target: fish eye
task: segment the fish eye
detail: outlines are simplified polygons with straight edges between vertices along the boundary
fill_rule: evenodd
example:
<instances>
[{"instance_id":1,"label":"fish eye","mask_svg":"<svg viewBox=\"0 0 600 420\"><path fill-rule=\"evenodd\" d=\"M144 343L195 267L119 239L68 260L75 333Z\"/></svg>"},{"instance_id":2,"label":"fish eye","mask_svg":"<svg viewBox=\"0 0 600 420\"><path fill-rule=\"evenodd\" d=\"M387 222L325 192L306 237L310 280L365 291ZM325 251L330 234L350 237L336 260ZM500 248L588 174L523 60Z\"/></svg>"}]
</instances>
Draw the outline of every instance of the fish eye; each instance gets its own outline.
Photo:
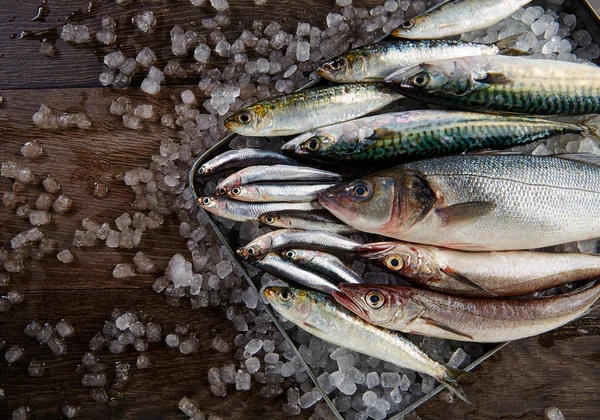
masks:
<instances>
[{"instance_id":1,"label":"fish eye","mask_svg":"<svg viewBox=\"0 0 600 420\"><path fill-rule=\"evenodd\" d=\"M369 189L366 185L362 184L359 184L353 188L353 194L358 197L363 198L367 197L369 194Z\"/></svg>"},{"instance_id":2,"label":"fish eye","mask_svg":"<svg viewBox=\"0 0 600 420\"><path fill-rule=\"evenodd\" d=\"M197 173L198 171L198 174L202 175L203 174L207 171L206 170L204 166L202 166L198 169Z\"/></svg>"},{"instance_id":3,"label":"fish eye","mask_svg":"<svg viewBox=\"0 0 600 420\"><path fill-rule=\"evenodd\" d=\"M280 295L281 299L284 301L290 301L292 298L292 293L289 289L285 288L281 290Z\"/></svg>"},{"instance_id":4,"label":"fish eye","mask_svg":"<svg viewBox=\"0 0 600 420\"><path fill-rule=\"evenodd\" d=\"M236 195L238 195L242 193L241 188L237 187L236 187L231 190L231 194Z\"/></svg>"},{"instance_id":5,"label":"fish eye","mask_svg":"<svg viewBox=\"0 0 600 420\"><path fill-rule=\"evenodd\" d=\"M251 122L252 120L252 114L246 111L242 111L238 116L238 118L239 122L243 124L247 124Z\"/></svg>"},{"instance_id":6,"label":"fish eye","mask_svg":"<svg viewBox=\"0 0 600 420\"><path fill-rule=\"evenodd\" d=\"M285 252L285 257L288 259L294 259L296 257L296 253L294 251L290 250L289 250Z\"/></svg>"},{"instance_id":7,"label":"fish eye","mask_svg":"<svg viewBox=\"0 0 600 420\"><path fill-rule=\"evenodd\" d=\"M220 195L226 195L227 193L227 188L223 187L221 187L217 190L217 194Z\"/></svg>"},{"instance_id":8,"label":"fish eye","mask_svg":"<svg viewBox=\"0 0 600 420\"><path fill-rule=\"evenodd\" d=\"M387 268L397 271L402 269L404 265L404 261L403 260L400 256L396 255L391 255L393 256L388 257L385 262Z\"/></svg>"},{"instance_id":9,"label":"fish eye","mask_svg":"<svg viewBox=\"0 0 600 420\"><path fill-rule=\"evenodd\" d=\"M377 309L382 307L385 301L384 297L382 293L378 291L372 291L368 293L367 294L365 299L368 306L374 309Z\"/></svg>"},{"instance_id":10,"label":"fish eye","mask_svg":"<svg viewBox=\"0 0 600 420\"><path fill-rule=\"evenodd\" d=\"M210 205L212 201L213 200L209 197L203 197L202 200L202 204L205 205Z\"/></svg>"},{"instance_id":11,"label":"fish eye","mask_svg":"<svg viewBox=\"0 0 600 420\"><path fill-rule=\"evenodd\" d=\"M344 59L340 58L337 58L328 63L328 67L333 71L337 71L341 69L344 63Z\"/></svg>"},{"instance_id":12,"label":"fish eye","mask_svg":"<svg viewBox=\"0 0 600 420\"><path fill-rule=\"evenodd\" d=\"M273 216L268 216L264 219L266 224L271 224L275 222L275 220Z\"/></svg>"},{"instance_id":13,"label":"fish eye","mask_svg":"<svg viewBox=\"0 0 600 420\"><path fill-rule=\"evenodd\" d=\"M255 254L255 250L254 247L249 247L248 249L247 247L246 253L249 255L253 255Z\"/></svg>"},{"instance_id":14,"label":"fish eye","mask_svg":"<svg viewBox=\"0 0 600 420\"><path fill-rule=\"evenodd\" d=\"M412 77L411 82L414 86L420 87L424 87L430 82L430 78L428 74L423 72L422 72Z\"/></svg>"},{"instance_id":15,"label":"fish eye","mask_svg":"<svg viewBox=\"0 0 600 420\"><path fill-rule=\"evenodd\" d=\"M320 143L321 143L319 139L315 137L308 139L304 144L305 148L310 151L313 152L317 151L320 147Z\"/></svg>"},{"instance_id":16,"label":"fish eye","mask_svg":"<svg viewBox=\"0 0 600 420\"><path fill-rule=\"evenodd\" d=\"M408 29L412 28L415 24L414 20L410 20L402 23L401 27L404 29Z\"/></svg>"}]
</instances>

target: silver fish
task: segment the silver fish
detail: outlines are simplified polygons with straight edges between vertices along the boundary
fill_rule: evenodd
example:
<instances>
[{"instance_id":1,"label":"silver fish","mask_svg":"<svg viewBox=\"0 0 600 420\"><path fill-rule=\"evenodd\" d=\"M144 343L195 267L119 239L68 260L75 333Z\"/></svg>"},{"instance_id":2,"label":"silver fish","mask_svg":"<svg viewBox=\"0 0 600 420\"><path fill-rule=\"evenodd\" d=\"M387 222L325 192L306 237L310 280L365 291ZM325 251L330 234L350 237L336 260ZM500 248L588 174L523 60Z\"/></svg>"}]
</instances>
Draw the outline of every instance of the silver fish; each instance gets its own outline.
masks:
<instances>
[{"instance_id":1,"label":"silver fish","mask_svg":"<svg viewBox=\"0 0 600 420\"><path fill-rule=\"evenodd\" d=\"M230 190L235 187L256 182L275 181L287 182L288 181L323 182L340 181L342 176L333 172L321 170L309 167L303 167L287 165L259 165L245 168L231 175L217 185L216 189L217 195L225 195Z\"/></svg>"},{"instance_id":2,"label":"silver fish","mask_svg":"<svg viewBox=\"0 0 600 420\"><path fill-rule=\"evenodd\" d=\"M302 329L330 343L409 369L428 374L447 386L454 393L465 402L470 403L458 384L457 379L466 373L462 371L442 365L429 357L412 342L399 334L373 325L366 322L337 303L331 298L323 294L292 288L271 286L264 289L263 293L274 309L279 313Z\"/></svg>"},{"instance_id":3,"label":"silver fish","mask_svg":"<svg viewBox=\"0 0 600 420\"><path fill-rule=\"evenodd\" d=\"M282 164L291 165L298 164L296 161L278 152L251 148L227 151L222 153L200 166L198 170L198 174L203 175L207 175L224 171L230 169L258 165L263 165Z\"/></svg>"},{"instance_id":4,"label":"silver fish","mask_svg":"<svg viewBox=\"0 0 600 420\"><path fill-rule=\"evenodd\" d=\"M200 206L209 212L221 217L237 221L257 220L260 215L267 212L286 210L300 210L307 211L321 208L319 204L315 201L311 202L293 203L282 202L272 203L247 203L234 200L224 197L213 197L206 196L197 198Z\"/></svg>"},{"instance_id":5,"label":"silver fish","mask_svg":"<svg viewBox=\"0 0 600 420\"><path fill-rule=\"evenodd\" d=\"M299 184L250 184L231 188L227 194L230 198L240 201L251 202L303 202L312 201L317 199L317 193L336 184L313 184L309 185Z\"/></svg>"},{"instance_id":6,"label":"silver fish","mask_svg":"<svg viewBox=\"0 0 600 420\"><path fill-rule=\"evenodd\" d=\"M260 258L267 253L283 249L295 248L316 249L337 251L354 252L360 245L359 243L337 234L324 231L311 231L296 229L282 229L276 231L270 232L259 237L237 251L237 253L245 258Z\"/></svg>"},{"instance_id":7,"label":"silver fish","mask_svg":"<svg viewBox=\"0 0 600 420\"><path fill-rule=\"evenodd\" d=\"M363 283L362 278L349 268L338 258L330 254L319 251L299 249L291 249L281 252L282 256L288 260L298 265L318 272L338 282Z\"/></svg>"},{"instance_id":8,"label":"silver fish","mask_svg":"<svg viewBox=\"0 0 600 420\"><path fill-rule=\"evenodd\" d=\"M326 210L316 210L314 211L285 211L266 213L260 216L259 219L262 223L272 226L290 229L319 230L340 234L347 234L356 232L356 229L342 222Z\"/></svg>"}]
</instances>

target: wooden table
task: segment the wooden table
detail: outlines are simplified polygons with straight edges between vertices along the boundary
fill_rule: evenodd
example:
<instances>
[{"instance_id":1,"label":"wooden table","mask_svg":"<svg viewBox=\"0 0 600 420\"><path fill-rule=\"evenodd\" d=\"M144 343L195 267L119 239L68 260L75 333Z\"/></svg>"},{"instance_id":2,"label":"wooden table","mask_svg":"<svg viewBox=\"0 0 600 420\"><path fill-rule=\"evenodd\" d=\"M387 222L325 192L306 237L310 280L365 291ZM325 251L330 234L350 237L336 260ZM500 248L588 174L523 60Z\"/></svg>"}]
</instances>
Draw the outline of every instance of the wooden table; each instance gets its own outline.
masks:
<instances>
[{"instance_id":1,"label":"wooden table","mask_svg":"<svg viewBox=\"0 0 600 420\"><path fill-rule=\"evenodd\" d=\"M48 1L51 11L44 22L31 22L41 1L4 0L0 5L0 94L5 98L0 108L0 162L11 160L26 162L18 150L26 141L37 140L45 150L44 156L29 163L37 180L24 191L30 203L43 191L39 181L48 174L58 179L64 193L73 199L73 209L64 215L54 215L51 223L41 229L58 243L58 250L70 248L76 260L66 266L51 256L39 261L28 260L24 272L11 276L11 284L0 293L15 289L25 294L25 302L0 315L0 341L25 347L25 357L11 366L0 357L0 387L6 394L0 401L0 418L8 418L15 407L28 405L36 418L57 418L65 401L82 408L82 418L183 419L176 406L183 395L196 399L201 409L228 419L275 419L287 416L278 408L285 396L267 402L253 392L236 392L230 387L227 398L214 397L208 389L207 368L236 362L232 354L219 354L209 347L217 331L231 342L236 333L221 308L190 309L188 302L177 308L170 307L150 288L157 275L140 275L120 280L112 277L112 269L118 262L130 262L138 249L146 252L162 269L173 254L179 252L189 257L175 217L167 218L161 228L146 233L139 248L119 252L100 245L88 249L70 246L74 231L87 216L99 222L112 221L124 212L132 212L133 191L121 181L124 172L136 166L146 166L164 137L176 137L175 132L159 125L160 115L173 111L168 98L198 83L193 76L167 84L155 98L141 93L138 78L132 88L122 91L99 87L102 56L113 49L107 47L73 46L57 40L58 55L49 58L39 54L39 40L16 39L11 35L27 30L35 32L59 26L74 12L83 22L98 29L101 15L107 14L117 18L122 49L129 56L146 44L159 54L158 66L164 66L170 44L167 31L177 22L191 22L214 13L205 5L192 16L186 3L159 1L120 6L111 1L91 1L91 13L87 13L88 1ZM596 311L557 331L512 344L475 370L477 380L464 388L474 404L456 403L450 406L439 396L417 410L421 419L519 419L542 418L545 407L558 406L569 420L597 418L600 407L600 311ZM173 331L177 320L186 319L202 343L197 354L183 355L160 342L149 345L150 369L132 369L132 378L124 390L120 404L115 407L94 403L81 385L81 374L74 371L92 336L99 331L114 309L140 310L163 325L163 331ZM255 7L251 1L231 1L231 24L225 32L231 41L255 19L276 20L289 32L299 20L323 25L326 14L335 9L334 1L268 2L267 6ZM77 332L67 340L68 354L58 357L22 332L32 319L55 323L66 317ZM32 117L42 102L60 111L85 112L93 123L92 130L73 129L51 132L34 127ZM155 117L140 131L125 130L121 119L108 113L110 102L125 93L135 104L150 103L155 106ZM31 226L12 211L0 206L0 244L8 249L11 237ZM153 10L160 21L154 34L132 38L131 17L141 10ZM107 366L119 360L135 365L136 352L130 351L116 356L103 349L98 355ZM47 364L45 376L36 379L27 375L28 362L35 358ZM96 181L108 185L109 195L102 200L91 195ZM11 181L0 176L0 192L11 191ZM212 245L216 239L209 234L204 241ZM297 417L308 418L310 414L306 412Z\"/></svg>"}]
</instances>

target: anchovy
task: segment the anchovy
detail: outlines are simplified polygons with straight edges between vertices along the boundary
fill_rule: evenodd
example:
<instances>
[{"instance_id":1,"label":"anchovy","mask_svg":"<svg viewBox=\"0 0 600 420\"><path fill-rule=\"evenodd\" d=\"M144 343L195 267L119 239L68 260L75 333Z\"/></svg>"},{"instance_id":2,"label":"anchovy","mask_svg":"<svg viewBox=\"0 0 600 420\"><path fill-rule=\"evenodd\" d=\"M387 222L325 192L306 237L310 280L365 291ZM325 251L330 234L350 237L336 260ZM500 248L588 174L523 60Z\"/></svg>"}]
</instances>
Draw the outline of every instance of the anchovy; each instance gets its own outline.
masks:
<instances>
[{"instance_id":1,"label":"anchovy","mask_svg":"<svg viewBox=\"0 0 600 420\"><path fill-rule=\"evenodd\" d=\"M502 53L523 54L527 52L515 50L512 45L522 34L500 40L493 44L485 44L452 40L426 40L420 41L404 40L386 41L359 47L344 53L324 63L317 71L324 78L339 83L368 82L382 82L387 76L400 69L409 67L423 63L438 60L483 55L494 55Z\"/></svg>"},{"instance_id":2,"label":"anchovy","mask_svg":"<svg viewBox=\"0 0 600 420\"><path fill-rule=\"evenodd\" d=\"M516 250L538 248L600 237L600 163L595 155L581 155L541 156L519 155L460 155L429 159L401 165L368 175L351 183L343 183L319 193L319 202L336 217L357 229L411 242L472 251ZM595 163L584 162L579 159L587 159Z\"/></svg>"},{"instance_id":3,"label":"anchovy","mask_svg":"<svg viewBox=\"0 0 600 420\"><path fill-rule=\"evenodd\" d=\"M266 213L260 216L259 219L262 223L272 226L277 227L308 230L320 230L340 234L347 234L356 232L357 230L342 222L326 210L316 210L314 211L285 211Z\"/></svg>"},{"instance_id":4,"label":"anchovy","mask_svg":"<svg viewBox=\"0 0 600 420\"><path fill-rule=\"evenodd\" d=\"M251 148L245 148L245 149L225 151L202 165L198 170L198 174L203 175L207 175L224 171L229 169L247 167L247 166L260 165L285 164L290 165L299 164L294 160L285 156L278 152Z\"/></svg>"},{"instance_id":5,"label":"anchovy","mask_svg":"<svg viewBox=\"0 0 600 420\"><path fill-rule=\"evenodd\" d=\"M600 283L593 282L580 289L564 294L536 299L482 299L451 296L412 287L400 286L354 285L346 283L339 284L341 292L335 292L334 296L337 301L368 322L390 329L453 340L482 342L501 342L531 337L558 328L587 313L589 309L600 296Z\"/></svg>"},{"instance_id":6,"label":"anchovy","mask_svg":"<svg viewBox=\"0 0 600 420\"><path fill-rule=\"evenodd\" d=\"M270 203L247 203L234 200L224 197L213 197L205 196L198 198L198 202L202 208L218 216L237 221L257 220L260 215L267 212L287 210L298 210L307 211L321 208L317 201L297 203L284 202Z\"/></svg>"},{"instance_id":7,"label":"anchovy","mask_svg":"<svg viewBox=\"0 0 600 420\"><path fill-rule=\"evenodd\" d=\"M554 134L570 132L580 132L586 129L582 126L539 119L494 115L457 111L433 110L418 110L383 114L312 130L293 139L282 146L282 151L289 154L293 153L299 157L318 161L331 162L346 161L350 162L363 161L405 161L439 155L460 153L480 149L494 149L510 147L531 142Z\"/></svg>"},{"instance_id":8,"label":"anchovy","mask_svg":"<svg viewBox=\"0 0 600 420\"><path fill-rule=\"evenodd\" d=\"M469 297L521 296L567 283L596 278L600 277L600 256L577 253L558 253L515 251L493 252L467 252L403 242L380 242L362 245L357 251L360 256L376 262L381 266L408 278L410 282L438 292Z\"/></svg>"},{"instance_id":9,"label":"anchovy","mask_svg":"<svg viewBox=\"0 0 600 420\"><path fill-rule=\"evenodd\" d=\"M278 136L298 134L319 127L357 118L378 110L403 97L399 93L380 84L363 84L339 85L309 89L294 93L265 100L254 104L230 116L225 122L225 126L236 133L248 136Z\"/></svg>"},{"instance_id":10,"label":"anchovy","mask_svg":"<svg viewBox=\"0 0 600 420\"><path fill-rule=\"evenodd\" d=\"M227 194L231 198L239 201L252 202L303 202L312 201L317 199L317 193L336 184L313 184L309 185L299 184L251 184L249 185L243 185L230 189Z\"/></svg>"},{"instance_id":11,"label":"anchovy","mask_svg":"<svg viewBox=\"0 0 600 420\"><path fill-rule=\"evenodd\" d=\"M362 278L357 274L346 266L340 259L330 254L318 251L299 249L292 249L281 252L282 256L288 260L298 265L318 272L338 282L363 283Z\"/></svg>"},{"instance_id":12,"label":"anchovy","mask_svg":"<svg viewBox=\"0 0 600 420\"><path fill-rule=\"evenodd\" d=\"M293 288L271 286L266 288L263 292L273 309L305 331L328 342L381 360L405 368L428 374L447 386L451 391L464 401L470 403L458 384L457 379L467 373L462 371L442 365L429 357L413 343L400 334L369 324L340 305L327 295Z\"/></svg>"},{"instance_id":13,"label":"anchovy","mask_svg":"<svg viewBox=\"0 0 600 420\"><path fill-rule=\"evenodd\" d=\"M324 231L311 231L296 229L282 229L276 231L270 232L259 237L237 251L242 256L246 258L260 258L267 253L283 249L299 248L337 251L354 252L361 244L340 235Z\"/></svg>"},{"instance_id":14,"label":"anchovy","mask_svg":"<svg viewBox=\"0 0 600 420\"><path fill-rule=\"evenodd\" d=\"M390 75L385 82L406 96L425 102L459 109L506 113L520 113L544 115L576 115L600 112L600 68L594 65L590 65L553 60L498 56L482 56L440 61L422 64Z\"/></svg>"},{"instance_id":15,"label":"anchovy","mask_svg":"<svg viewBox=\"0 0 600 420\"><path fill-rule=\"evenodd\" d=\"M392 36L413 39L431 39L448 37L489 27L506 18L531 1L532 0L454 0L452 1L444 1L440 4L411 19L406 21L398 28L392 31Z\"/></svg>"},{"instance_id":16,"label":"anchovy","mask_svg":"<svg viewBox=\"0 0 600 420\"><path fill-rule=\"evenodd\" d=\"M321 170L309 167L302 167L286 165L259 165L245 168L231 175L217 185L216 190L218 195L225 195L230 190L235 187L255 182L275 181L288 182L286 181L323 182L340 181L342 176L333 172Z\"/></svg>"},{"instance_id":17,"label":"anchovy","mask_svg":"<svg viewBox=\"0 0 600 420\"><path fill-rule=\"evenodd\" d=\"M295 283L299 285L331 295L333 291L339 291L339 288L332 282L310 271L303 269L281 257L275 253L269 253L259 260L249 259L248 262L264 271L281 278L286 281Z\"/></svg>"}]
</instances>

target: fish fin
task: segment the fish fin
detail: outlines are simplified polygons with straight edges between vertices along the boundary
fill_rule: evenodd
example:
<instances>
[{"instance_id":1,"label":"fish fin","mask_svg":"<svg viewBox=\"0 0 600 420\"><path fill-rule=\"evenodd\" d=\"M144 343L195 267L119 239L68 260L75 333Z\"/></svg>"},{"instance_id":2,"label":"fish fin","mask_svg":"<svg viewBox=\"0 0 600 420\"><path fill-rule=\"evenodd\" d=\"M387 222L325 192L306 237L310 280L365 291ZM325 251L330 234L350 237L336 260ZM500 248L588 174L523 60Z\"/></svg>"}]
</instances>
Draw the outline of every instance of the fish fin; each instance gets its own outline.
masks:
<instances>
[{"instance_id":1,"label":"fish fin","mask_svg":"<svg viewBox=\"0 0 600 420\"><path fill-rule=\"evenodd\" d=\"M450 267L446 266L439 269L446 274L459 282L485 292L493 296L497 296L497 295L467 278L467 277L460 274Z\"/></svg>"},{"instance_id":2,"label":"fish fin","mask_svg":"<svg viewBox=\"0 0 600 420\"><path fill-rule=\"evenodd\" d=\"M600 167L600 156L595 155L590 153L575 153L573 154L560 154L552 155L557 157L574 161L582 162L595 165Z\"/></svg>"},{"instance_id":3,"label":"fish fin","mask_svg":"<svg viewBox=\"0 0 600 420\"><path fill-rule=\"evenodd\" d=\"M476 219L489 213L495 208L495 204L491 202L479 201L475 201L469 202L455 204L447 207L441 208L435 210L436 214L442 219L442 226L447 226L457 224L471 220Z\"/></svg>"},{"instance_id":4,"label":"fish fin","mask_svg":"<svg viewBox=\"0 0 600 420\"><path fill-rule=\"evenodd\" d=\"M420 316L419 318L427 324L459 336L463 337L469 341L473 341L474 340L472 336L468 334L459 331L453 328L434 320L430 318Z\"/></svg>"},{"instance_id":5,"label":"fish fin","mask_svg":"<svg viewBox=\"0 0 600 420\"><path fill-rule=\"evenodd\" d=\"M471 373L457 369L451 367L445 366L444 373L442 378L436 378L439 382L443 384L453 393L459 398L468 404L472 404L471 403L464 392L459 385L458 382L461 378L465 377L474 376Z\"/></svg>"},{"instance_id":6,"label":"fish fin","mask_svg":"<svg viewBox=\"0 0 600 420\"><path fill-rule=\"evenodd\" d=\"M592 117L586 118L582 120L577 123L578 125L584 133L582 134L589 134L596 139L592 139L597 143L600 143L600 124L594 122L594 120L598 119L598 115L593 115Z\"/></svg>"},{"instance_id":7,"label":"fish fin","mask_svg":"<svg viewBox=\"0 0 600 420\"><path fill-rule=\"evenodd\" d=\"M532 52L528 50L527 51L516 48L515 44L521 37L524 33L520 33L499 40L492 44L497 47L500 53L504 55L515 56L532 55Z\"/></svg>"},{"instance_id":8,"label":"fish fin","mask_svg":"<svg viewBox=\"0 0 600 420\"><path fill-rule=\"evenodd\" d=\"M489 85L500 85L513 83L513 80L504 74L499 72L486 72L483 78L477 80L478 82L483 83Z\"/></svg>"}]
</instances>

